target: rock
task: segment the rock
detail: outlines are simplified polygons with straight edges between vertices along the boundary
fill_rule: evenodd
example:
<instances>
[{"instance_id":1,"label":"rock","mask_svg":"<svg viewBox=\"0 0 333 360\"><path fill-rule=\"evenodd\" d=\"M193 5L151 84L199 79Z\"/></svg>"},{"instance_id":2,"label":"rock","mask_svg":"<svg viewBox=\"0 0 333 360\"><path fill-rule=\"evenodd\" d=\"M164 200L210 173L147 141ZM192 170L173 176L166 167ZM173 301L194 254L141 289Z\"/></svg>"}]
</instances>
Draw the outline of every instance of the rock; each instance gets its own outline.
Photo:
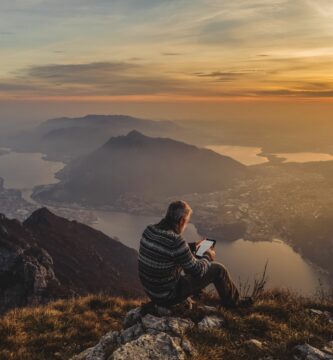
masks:
<instances>
[{"instance_id":1,"label":"rock","mask_svg":"<svg viewBox=\"0 0 333 360\"><path fill-rule=\"evenodd\" d=\"M102 337L97 345L88 349L87 349L78 355L74 356L69 360L106 360L110 355L114 349L114 347L119 345L119 334L116 330L108 333Z\"/></svg>"},{"instance_id":2,"label":"rock","mask_svg":"<svg viewBox=\"0 0 333 360\"><path fill-rule=\"evenodd\" d=\"M156 315L161 316L170 316L172 313L173 312L169 309L168 308L156 305L155 306L155 311Z\"/></svg>"},{"instance_id":3,"label":"rock","mask_svg":"<svg viewBox=\"0 0 333 360\"><path fill-rule=\"evenodd\" d=\"M114 352L108 360L127 360L131 359L140 360L145 360L149 359L154 360L186 360L186 354L181 345L181 339L174 337L162 332L156 335L150 334L141 335L143 336L122 346Z\"/></svg>"},{"instance_id":4,"label":"rock","mask_svg":"<svg viewBox=\"0 0 333 360\"><path fill-rule=\"evenodd\" d=\"M250 339L245 342L245 346L246 345L250 348L260 350L262 350L264 346L264 344L260 341L256 339Z\"/></svg>"},{"instance_id":5,"label":"rock","mask_svg":"<svg viewBox=\"0 0 333 360\"><path fill-rule=\"evenodd\" d=\"M323 349L323 351L329 354L333 355L333 340L329 342Z\"/></svg>"},{"instance_id":6,"label":"rock","mask_svg":"<svg viewBox=\"0 0 333 360\"><path fill-rule=\"evenodd\" d=\"M202 320L198 323L199 330L200 329L204 330L207 329L213 329L220 328L223 326L224 322L224 320L217 316L207 316Z\"/></svg>"},{"instance_id":7,"label":"rock","mask_svg":"<svg viewBox=\"0 0 333 360\"><path fill-rule=\"evenodd\" d=\"M141 320L141 315L142 309L140 306L129 311L126 315L123 321L123 326L125 329L134 325Z\"/></svg>"},{"instance_id":8,"label":"rock","mask_svg":"<svg viewBox=\"0 0 333 360\"><path fill-rule=\"evenodd\" d=\"M120 335L119 339L122 344L132 341L144 334L144 329L142 325L140 324L136 324L122 331Z\"/></svg>"},{"instance_id":9,"label":"rock","mask_svg":"<svg viewBox=\"0 0 333 360\"><path fill-rule=\"evenodd\" d=\"M309 309L309 312L312 314L319 316L324 316L328 321L328 322L332 324L333 322L333 315L328 311L324 311L316 309Z\"/></svg>"},{"instance_id":10,"label":"rock","mask_svg":"<svg viewBox=\"0 0 333 360\"><path fill-rule=\"evenodd\" d=\"M194 324L191 320L179 318L168 317L164 317L160 318L150 314L148 314L142 318L142 322L143 326L149 334L150 333L167 332L179 336L183 336L186 330L194 326Z\"/></svg>"},{"instance_id":11,"label":"rock","mask_svg":"<svg viewBox=\"0 0 333 360\"><path fill-rule=\"evenodd\" d=\"M328 354L308 344L305 344L294 347L293 351L294 353L294 359L297 360L333 360L333 355Z\"/></svg>"},{"instance_id":12,"label":"rock","mask_svg":"<svg viewBox=\"0 0 333 360\"><path fill-rule=\"evenodd\" d=\"M110 332L103 337L96 346L88 349L70 360L106 360L113 359L117 360L124 359L134 359L138 360L143 359L184 359L188 356L192 357L196 355L196 351L188 340L184 336L186 330L195 326L192 320L166 316L160 317L150 314L143 315L148 309L152 310L151 305L147 304L140 307L136 308L128 312L124 320L124 329L120 332ZM154 312L165 313L169 313L168 309L153 307Z\"/></svg>"},{"instance_id":13,"label":"rock","mask_svg":"<svg viewBox=\"0 0 333 360\"><path fill-rule=\"evenodd\" d=\"M61 292L60 284L55 274L53 261L49 253L37 245L31 233L25 229L19 221L7 219L4 215L0 219L0 309L1 314L12 308L24 306L32 306L45 303L57 297Z\"/></svg>"},{"instance_id":14,"label":"rock","mask_svg":"<svg viewBox=\"0 0 333 360\"><path fill-rule=\"evenodd\" d=\"M316 309L309 309L309 312L316 315L322 315L323 313L323 311Z\"/></svg>"},{"instance_id":15,"label":"rock","mask_svg":"<svg viewBox=\"0 0 333 360\"><path fill-rule=\"evenodd\" d=\"M183 338L181 342L181 346L188 356L193 357L197 355L197 351L194 348L189 340L185 338Z\"/></svg>"}]
</instances>

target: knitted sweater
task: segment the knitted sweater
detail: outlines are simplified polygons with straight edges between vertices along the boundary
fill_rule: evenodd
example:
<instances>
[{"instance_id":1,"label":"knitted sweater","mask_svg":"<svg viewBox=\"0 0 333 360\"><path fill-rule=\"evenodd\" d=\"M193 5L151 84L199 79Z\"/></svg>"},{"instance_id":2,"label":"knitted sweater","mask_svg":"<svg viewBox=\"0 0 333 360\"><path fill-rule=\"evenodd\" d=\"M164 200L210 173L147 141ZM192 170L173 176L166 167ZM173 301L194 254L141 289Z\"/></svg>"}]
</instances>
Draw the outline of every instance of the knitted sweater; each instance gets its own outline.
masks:
<instances>
[{"instance_id":1,"label":"knitted sweater","mask_svg":"<svg viewBox=\"0 0 333 360\"><path fill-rule=\"evenodd\" d=\"M208 255L204 255L202 259L197 259L192 253L188 245L185 241L182 236L170 230L162 230L154 225L149 225L143 233L140 243L139 258L138 262L140 279L144 289L147 294L151 299L160 301L171 300L176 296L176 286L181 274L182 269L187 274L194 276L202 277L207 271L210 265L210 259Z\"/></svg>"}]
</instances>

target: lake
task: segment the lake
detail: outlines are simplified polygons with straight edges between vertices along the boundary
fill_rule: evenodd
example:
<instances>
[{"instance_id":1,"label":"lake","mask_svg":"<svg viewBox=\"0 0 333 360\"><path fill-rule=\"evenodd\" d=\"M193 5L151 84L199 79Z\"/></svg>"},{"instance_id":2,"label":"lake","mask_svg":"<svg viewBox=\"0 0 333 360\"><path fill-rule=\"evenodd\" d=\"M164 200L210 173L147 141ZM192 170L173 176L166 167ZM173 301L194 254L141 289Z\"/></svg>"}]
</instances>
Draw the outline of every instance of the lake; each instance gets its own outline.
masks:
<instances>
[{"instance_id":1,"label":"lake","mask_svg":"<svg viewBox=\"0 0 333 360\"><path fill-rule=\"evenodd\" d=\"M275 286L286 287L304 294L314 293L318 285L318 280L321 276L317 271L289 246L281 241L267 242L251 242L240 239L234 242L219 242L216 247L217 258L227 266L235 280L241 278L243 283L247 279L252 280L255 275L261 273L266 262L269 261L268 273L269 277L269 286ZM29 154L11 152L9 154L0 156L0 177L5 178L5 187L23 190L28 201L32 188L36 185L47 184L57 182L53 174L63 167L63 163L44 160L42 154L33 153ZM98 211L93 211L97 220L93 226L111 236L115 236L127 246L138 249L140 237L146 225L157 222L160 218L149 216L141 216L118 212ZM189 241L194 241L201 238L193 224L189 224L184 236Z\"/></svg>"},{"instance_id":2,"label":"lake","mask_svg":"<svg viewBox=\"0 0 333 360\"><path fill-rule=\"evenodd\" d=\"M210 145L205 147L216 152L222 155L228 156L242 163L247 166L260 164L268 162L268 159L264 156L259 155L263 150L259 147L240 146L226 145ZM325 153L301 152L297 153L275 153L271 154L274 155L281 159L286 159L282 162L291 162L302 163L316 161L333 161L333 155Z\"/></svg>"},{"instance_id":3,"label":"lake","mask_svg":"<svg viewBox=\"0 0 333 360\"><path fill-rule=\"evenodd\" d=\"M277 157L285 159L284 163L285 162L289 162L304 163L308 162L329 161L333 161L333 155L325 153L316 153L306 152L303 152L299 153L279 153L275 154Z\"/></svg>"},{"instance_id":4,"label":"lake","mask_svg":"<svg viewBox=\"0 0 333 360\"><path fill-rule=\"evenodd\" d=\"M216 152L222 155L228 156L246 165L254 165L268 162L268 159L259 155L263 150L259 147L240 146L226 145L210 145L205 147Z\"/></svg>"}]
</instances>

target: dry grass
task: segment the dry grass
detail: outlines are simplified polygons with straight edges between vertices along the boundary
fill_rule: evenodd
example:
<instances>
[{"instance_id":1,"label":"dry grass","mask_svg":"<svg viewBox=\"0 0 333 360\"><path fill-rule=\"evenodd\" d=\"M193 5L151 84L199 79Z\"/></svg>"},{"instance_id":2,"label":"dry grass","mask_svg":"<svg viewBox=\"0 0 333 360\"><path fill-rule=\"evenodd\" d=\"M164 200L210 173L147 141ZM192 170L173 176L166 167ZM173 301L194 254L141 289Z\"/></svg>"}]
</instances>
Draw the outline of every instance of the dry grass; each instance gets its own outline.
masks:
<instances>
[{"instance_id":1,"label":"dry grass","mask_svg":"<svg viewBox=\"0 0 333 360\"><path fill-rule=\"evenodd\" d=\"M276 291L265 291L259 298L255 305L249 309L227 310L221 309L221 314L225 319L225 326L220 330L205 331L193 330L187 335L199 351L197 360L230 359L256 359L269 355L273 355L274 359L290 359L291 349L294 345L307 342L315 346L321 347L328 341L333 339L333 327L324 316L316 316L309 313L309 307L333 312L333 302L328 299L306 299L298 297L288 292ZM98 339L107 332L113 329L119 329L125 313L130 309L139 305L140 301L131 301L100 295L95 295L82 298L52 303L45 307L29 308L11 311L0 319L0 360L6 360L39 360L66 359L97 343ZM201 311L188 310L185 314L183 310L179 315L189 317L198 322L205 314ZM265 344L263 350L258 350L248 347L245 341L254 338L260 340ZM217 300L213 296L205 295L203 300L208 304L215 304Z\"/></svg>"},{"instance_id":2,"label":"dry grass","mask_svg":"<svg viewBox=\"0 0 333 360\"><path fill-rule=\"evenodd\" d=\"M39 360L66 359L97 343L101 336L112 329L120 329L122 320L126 312L132 308L138 306L139 302L101 295L92 295L83 298L57 301L43 307L12 310L0 319L0 360Z\"/></svg>"}]
</instances>

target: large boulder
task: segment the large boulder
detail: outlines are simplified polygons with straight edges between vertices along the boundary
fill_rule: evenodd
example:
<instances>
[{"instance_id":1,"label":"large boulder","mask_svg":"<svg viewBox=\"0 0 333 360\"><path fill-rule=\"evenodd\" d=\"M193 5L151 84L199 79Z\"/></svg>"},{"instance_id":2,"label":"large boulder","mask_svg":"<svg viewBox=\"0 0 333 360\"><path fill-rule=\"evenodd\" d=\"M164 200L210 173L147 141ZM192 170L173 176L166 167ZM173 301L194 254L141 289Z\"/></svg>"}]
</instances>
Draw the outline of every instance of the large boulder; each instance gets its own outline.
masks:
<instances>
[{"instance_id":1,"label":"large boulder","mask_svg":"<svg viewBox=\"0 0 333 360\"><path fill-rule=\"evenodd\" d=\"M124 329L119 332L111 332L105 335L96 346L86 350L80 354L72 358L72 360L121 360L134 359L138 360L142 359L167 359L182 360L188 357L192 357L197 353L190 342L186 337L186 332L196 326L192 320L174 316L172 316L172 310L152 305L135 308L128 312L124 319L123 324ZM223 321L216 316L211 318L210 328L219 328ZM148 308L150 312L146 312Z\"/></svg>"},{"instance_id":2,"label":"large boulder","mask_svg":"<svg viewBox=\"0 0 333 360\"><path fill-rule=\"evenodd\" d=\"M53 260L47 251L37 245L29 231L26 230L18 220L11 220L0 214L0 314L12 308L23 306L32 306L47 302L62 294L59 282L55 275L53 267Z\"/></svg>"}]
</instances>

